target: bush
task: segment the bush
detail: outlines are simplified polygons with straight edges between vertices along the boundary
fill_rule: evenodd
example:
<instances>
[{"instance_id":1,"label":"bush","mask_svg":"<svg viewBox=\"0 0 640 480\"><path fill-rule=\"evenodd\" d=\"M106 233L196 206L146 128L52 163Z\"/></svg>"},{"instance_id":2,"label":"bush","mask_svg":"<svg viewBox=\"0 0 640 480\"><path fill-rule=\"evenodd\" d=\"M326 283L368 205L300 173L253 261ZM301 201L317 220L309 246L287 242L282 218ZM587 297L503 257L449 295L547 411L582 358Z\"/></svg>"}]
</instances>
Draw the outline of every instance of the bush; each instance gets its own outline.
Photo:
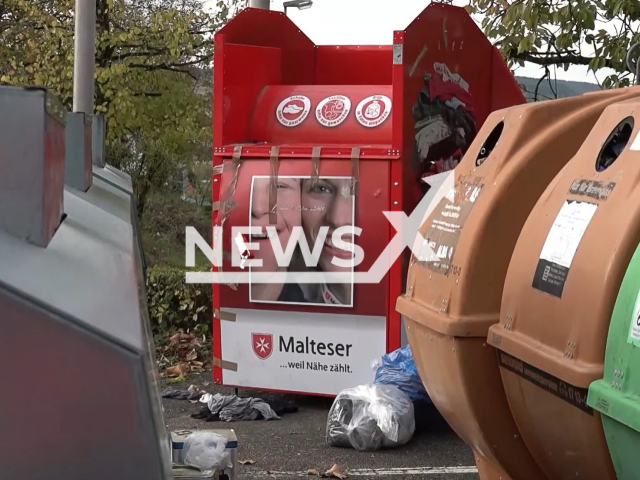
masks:
<instances>
[{"instance_id":1,"label":"bush","mask_svg":"<svg viewBox=\"0 0 640 480\"><path fill-rule=\"evenodd\" d=\"M193 226L210 245L212 238L211 207L203 207L182 200L174 194L163 192L157 192L149 198L141 219L142 236L147 263L151 266L185 267L185 226ZM196 249L196 264L205 267L211 266L209 262L199 249Z\"/></svg>"},{"instance_id":2,"label":"bush","mask_svg":"<svg viewBox=\"0 0 640 480\"><path fill-rule=\"evenodd\" d=\"M212 292L211 286L207 285L185 283L185 270L173 267L151 266L148 271L147 278L147 288L149 312L153 332L157 345L176 332L192 333L198 337L210 337L212 317L213 317Z\"/></svg>"}]
</instances>

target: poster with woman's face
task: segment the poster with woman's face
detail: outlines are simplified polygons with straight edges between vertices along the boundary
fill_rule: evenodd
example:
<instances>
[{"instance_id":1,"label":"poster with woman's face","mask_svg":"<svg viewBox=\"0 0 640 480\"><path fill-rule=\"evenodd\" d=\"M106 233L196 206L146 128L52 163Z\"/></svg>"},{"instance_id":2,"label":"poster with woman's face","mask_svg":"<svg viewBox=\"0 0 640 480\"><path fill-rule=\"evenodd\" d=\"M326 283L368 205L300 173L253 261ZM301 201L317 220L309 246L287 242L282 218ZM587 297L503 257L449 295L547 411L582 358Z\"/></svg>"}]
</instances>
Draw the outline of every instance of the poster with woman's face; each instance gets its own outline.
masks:
<instances>
[{"instance_id":1,"label":"poster with woman's face","mask_svg":"<svg viewBox=\"0 0 640 480\"><path fill-rule=\"evenodd\" d=\"M340 238L343 242L354 243L353 229L355 221L355 198L352 194L352 178L335 176L314 178L301 176L279 176L276 183L277 199L275 205L270 203L271 179L267 176L254 176L252 182L249 218L251 228L261 227L260 234L253 230L249 238L250 243L255 244L251 252L253 260L261 260L262 266L256 266L254 261L249 269L251 274L259 271L264 282L265 273L295 271L320 271L330 273L351 273L351 281L347 283L300 284L291 282L275 283L259 283L251 278L248 300L255 303L277 303L345 307L353 307L353 265L346 266L354 257L353 251L335 245L332 237L337 229L342 228ZM271 242L278 240L282 252L286 251L289 241L294 242L296 229L302 234L296 243L292 258L287 266L279 265ZM314 251L314 247L318 242L319 255L317 265L307 265L300 250L300 244L304 240L309 247L309 251ZM265 227L271 227L277 238L271 238Z\"/></svg>"}]
</instances>

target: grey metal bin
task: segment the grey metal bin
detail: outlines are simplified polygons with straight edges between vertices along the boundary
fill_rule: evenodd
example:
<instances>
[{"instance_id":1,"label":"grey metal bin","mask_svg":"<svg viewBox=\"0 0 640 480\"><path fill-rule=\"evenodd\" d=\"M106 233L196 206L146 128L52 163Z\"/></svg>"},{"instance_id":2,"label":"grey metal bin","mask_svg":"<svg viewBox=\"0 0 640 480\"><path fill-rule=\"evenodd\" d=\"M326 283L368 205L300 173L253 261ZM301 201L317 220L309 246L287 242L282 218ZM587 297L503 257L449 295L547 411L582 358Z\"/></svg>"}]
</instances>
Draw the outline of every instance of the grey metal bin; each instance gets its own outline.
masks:
<instances>
[{"instance_id":1,"label":"grey metal bin","mask_svg":"<svg viewBox=\"0 0 640 480\"><path fill-rule=\"evenodd\" d=\"M133 219L127 219L96 201L98 190L82 193L61 183L52 191L48 178L59 178L60 170L64 173L64 151L46 149L47 143L64 141L64 128L41 128L52 123L47 106L49 94L43 90L0 87L0 226L0 376L4 385L0 397L0 431L5 440L0 451L0 477L9 479L60 480L172 479L170 440L164 424L143 286ZM42 233L51 221L55 221L52 237Z\"/></svg>"}]
</instances>

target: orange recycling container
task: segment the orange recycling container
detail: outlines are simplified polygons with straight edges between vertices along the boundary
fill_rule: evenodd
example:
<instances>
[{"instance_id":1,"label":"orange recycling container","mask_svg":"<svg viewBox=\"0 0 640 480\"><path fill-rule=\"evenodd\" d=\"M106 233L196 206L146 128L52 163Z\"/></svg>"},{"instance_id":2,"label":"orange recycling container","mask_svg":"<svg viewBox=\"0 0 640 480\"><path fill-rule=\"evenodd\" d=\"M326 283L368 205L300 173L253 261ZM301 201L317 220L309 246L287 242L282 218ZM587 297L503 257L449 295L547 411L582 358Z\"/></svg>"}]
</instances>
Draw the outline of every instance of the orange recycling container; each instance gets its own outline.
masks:
<instances>
[{"instance_id":1,"label":"orange recycling container","mask_svg":"<svg viewBox=\"0 0 640 480\"><path fill-rule=\"evenodd\" d=\"M491 114L455 171L455 188L441 200L421 228L425 243L439 258L438 262L429 261L426 255L413 255L409 270L406 293L397 300L396 309L405 316L406 331L420 375L433 402L459 436L473 448L481 479L540 480L544 477L523 442L509 409L502 383L495 350L486 344L489 327L499 322L504 281L511 256L522 227L541 194L558 173L576 153L606 107L623 98L632 98L631 90L610 90L559 100L512 107Z\"/></svg>"},{"instance_id":2,"label":"orange recycling container","mask_svg":"<svg viewBox=\"0 0 640 480\"><path fill-rule=\"evenodd\" d=\"M616 297L627 267L640 239L640 91L636 88L623 90L632 93L635 98L614 104L607 108L576 155L543 193L524 226L509 266L502 301L500 323L491 327L488 342L499 350L498 357L505 390L514 419L528 448L549 479L615 480L616 476L610 458L600 416L587 405L588 386L594 381L602 378L607 333Z\"/></svg>"}]
</instances>

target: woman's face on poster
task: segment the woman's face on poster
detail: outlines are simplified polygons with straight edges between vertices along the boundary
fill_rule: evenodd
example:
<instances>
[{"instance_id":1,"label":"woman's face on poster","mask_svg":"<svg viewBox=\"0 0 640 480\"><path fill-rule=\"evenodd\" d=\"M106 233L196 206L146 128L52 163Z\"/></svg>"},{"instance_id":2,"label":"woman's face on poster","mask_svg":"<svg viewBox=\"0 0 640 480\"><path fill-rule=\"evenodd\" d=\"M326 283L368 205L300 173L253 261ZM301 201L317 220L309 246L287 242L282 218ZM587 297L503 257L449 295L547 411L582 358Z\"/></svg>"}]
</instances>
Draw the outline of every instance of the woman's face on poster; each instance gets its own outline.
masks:
<instances>
[{"instance_id":1,"label":"woman's face on poster","mask_svg":"<svg viewBox=\"0 0 640 480\"><path fill-rule=\"evenodd\" d=\"M251 267L254 272L277 272L279 268L266 227L271 226L275 228L280 244L284 250L288 244L293 228L301 226L301 219L300 206L301 202L300 179L278 178L277 187L276 223L271 225L269 215L270 211L269 197L270 183L270 178L254 178L251 205L251 227L262 227L260 234L250 235L249 242L259 245L259 250L252 250L253 258L262 260L262 267Z\"/></svg>"},{"instance_id":2,"label":"woman's face on poster","mask_svg":"<svg viewBox=\"0 0 640 480\"><path fill-rule=\"evenodd\" d=\"M302 181L302 225L310 247L313 248L319 236L321 227L329 227L318 264L323 271L340 273L353 271L352 267L341 267L332 263L334 257L345 260L350 260L354 257L353 252L338 248L331 239L334 231L341 227L353 227L353 197L351 193L351 179L318 178L315 182L309 178ZM353 232L341 234L341 240L346 242L353 243Z\"/></svg>"}]
</instances>

